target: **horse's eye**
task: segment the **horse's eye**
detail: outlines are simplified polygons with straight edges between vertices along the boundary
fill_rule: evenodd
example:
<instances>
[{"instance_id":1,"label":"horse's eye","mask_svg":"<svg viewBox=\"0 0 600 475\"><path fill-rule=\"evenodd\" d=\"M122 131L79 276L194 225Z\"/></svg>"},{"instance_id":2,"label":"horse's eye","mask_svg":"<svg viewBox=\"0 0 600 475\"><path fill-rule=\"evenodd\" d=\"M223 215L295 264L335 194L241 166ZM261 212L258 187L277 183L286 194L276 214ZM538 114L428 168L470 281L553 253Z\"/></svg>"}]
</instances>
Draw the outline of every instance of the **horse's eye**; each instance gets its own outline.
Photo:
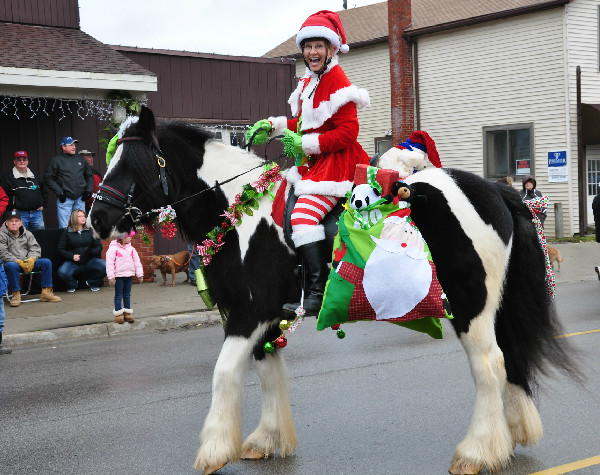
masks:
<instances>
[{"instance_id":1,"label":"horse's eye","mask_svg":"<svg viewBox=\"0 0 600 475\"><path fill-rule=\"evenodd\" d=\"M370 198L367 196L365 199L365 200L367 207L370 203Z\"/></svg>"}]
</instances>

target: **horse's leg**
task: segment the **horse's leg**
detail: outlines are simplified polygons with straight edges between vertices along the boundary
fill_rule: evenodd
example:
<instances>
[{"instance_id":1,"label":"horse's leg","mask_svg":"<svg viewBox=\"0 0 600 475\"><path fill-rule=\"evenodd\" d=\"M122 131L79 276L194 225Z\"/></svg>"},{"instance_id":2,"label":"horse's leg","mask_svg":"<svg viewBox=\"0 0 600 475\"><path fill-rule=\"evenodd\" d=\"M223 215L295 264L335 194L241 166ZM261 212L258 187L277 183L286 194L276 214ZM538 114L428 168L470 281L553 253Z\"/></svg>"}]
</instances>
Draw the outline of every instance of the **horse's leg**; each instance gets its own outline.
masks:
<instances>
[{"instance_id":1,"label":"horse's leg","mask_svg":"<svg viewBox=\"0 0 600 475\"><path fill-rule=\"evenodd\" d=\"M506 382L506 373L503 355L495 339L494 326L495 306L490 306L489 301L481 314L471 321L468 332L461 334L461 341L467 353L476 388L475 405L469 429L464 439L457 445L453 461L449 470L451 474L475 474L487 467L492 471L499 469L508 462L513 452L512 438L504 414L502 395Z\"/></svg>"},{"instance_id":2,"label":"horse's leg","mask_svg":"<svg viewBox=\"0 0 600 475\"><path fill-rule=\"evenodd\" d=\"M279 446L281 458L294 453L297 443L295 429L289 400L287 371L279 350L256 361L258 374L260 378L263 396L263 404L260 422L256 429L245 441L242 447L242 459L258 459L270 456Z\"/></svg>"},{"instance_id":3,"label":"horse's leg","mask_svg":"<svg viewBox=\"0 0 600 475\"><path fill-rule=\"evenodd\" d=\"M535 445L543 436L543 426L538 411L532 400L520 386L507 382L503 392L504 411L513 441L513 447L517 442L523 446Z\"/></svg>"},{"instance_id":4,"label":"horse's leg","mask_svg":"<svg viewBox=\"0 0 600 475\"><path fill-rule=\"evenodd\" d=\"M202 444L198 451L193 465L195 469L207 474L213 473L230 461L239 460L242 444L241 413L241 404L244 378L253 344L253 340L240 336L228 336L225 340L214 370L212 386L212 400L210 409L205 421L200 437Z\"/></svg>"}]
</instances>

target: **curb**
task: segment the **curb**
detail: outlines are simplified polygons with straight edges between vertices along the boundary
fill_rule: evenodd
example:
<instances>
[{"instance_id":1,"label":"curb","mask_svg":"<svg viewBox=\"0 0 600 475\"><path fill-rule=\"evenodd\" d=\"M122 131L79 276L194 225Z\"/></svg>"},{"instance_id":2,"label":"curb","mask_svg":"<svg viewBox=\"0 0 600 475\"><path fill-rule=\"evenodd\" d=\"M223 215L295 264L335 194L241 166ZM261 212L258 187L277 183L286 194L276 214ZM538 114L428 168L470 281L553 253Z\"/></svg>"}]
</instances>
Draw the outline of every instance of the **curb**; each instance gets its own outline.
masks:
<instances>
[{"instance_id":1,"label":"curb","mask_svg":"<svg viewBox=\"0 0 600 475\"><path fill-rule=\"evenodd\" d=\"M170 330L197 325L221 323L221 317L218 311L208 311L202 312L144 318L131 323L118 324L113 322L92 324L58 329L21 333L3 336L3 347L16 348L42 344L50 344L85 338L93 338L110 337L135 331L143 330L147 331Z\"/></svg>"}]
</instances>

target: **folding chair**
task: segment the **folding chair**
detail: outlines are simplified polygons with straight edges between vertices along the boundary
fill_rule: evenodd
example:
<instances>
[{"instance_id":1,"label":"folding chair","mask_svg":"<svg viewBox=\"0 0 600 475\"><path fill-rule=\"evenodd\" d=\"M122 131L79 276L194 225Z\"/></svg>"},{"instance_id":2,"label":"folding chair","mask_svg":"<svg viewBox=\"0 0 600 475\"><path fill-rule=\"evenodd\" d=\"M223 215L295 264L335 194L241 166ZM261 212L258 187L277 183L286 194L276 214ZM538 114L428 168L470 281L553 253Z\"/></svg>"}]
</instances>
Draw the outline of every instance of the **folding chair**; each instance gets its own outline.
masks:
<instances>
[{"instance_id":1,"label":"folding chair","mask_svg":"<svg viewBox=\"0 0 600 475\"><path fill-rule=\"evenodd\" d=\"M31 290L34 275L39 275L41 271L32 271L26 274L21 271L19 275L20 280L21 284L21 296L27 296ZM37 301L41 301L41 298L30 298L32 299L21 300L21 303ZM8 287L5 296L10 304L10 302L12 297L13 296L9 294ZM27 287L27 291L23 292L23 287ZM25 282L27 279L27 283Z\"/></svg>"}]
</instances>

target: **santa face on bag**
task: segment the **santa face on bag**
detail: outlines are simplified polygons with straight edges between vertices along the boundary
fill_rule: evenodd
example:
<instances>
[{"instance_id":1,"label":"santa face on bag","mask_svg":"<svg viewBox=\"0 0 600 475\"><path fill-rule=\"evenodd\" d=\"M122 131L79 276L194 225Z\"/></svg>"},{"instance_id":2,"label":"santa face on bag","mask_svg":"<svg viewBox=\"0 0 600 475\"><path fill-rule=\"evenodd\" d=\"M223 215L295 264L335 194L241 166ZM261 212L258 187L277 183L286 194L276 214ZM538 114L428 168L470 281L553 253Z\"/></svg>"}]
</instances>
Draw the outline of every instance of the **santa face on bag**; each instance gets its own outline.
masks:
<instances>
[{"instance_id":1,"label":"santa face on bag","mask_svg":"<svg viewBox=\"0 0 600 475\"><path fill-rule=\"evenodd\" d=\"M320 71L324 68L326 60L334 55L334 48L329 41L322 39L307 39L303 45L303 56L309 68L312 72L316 72Z\"/></svg>"}]
</instances>

